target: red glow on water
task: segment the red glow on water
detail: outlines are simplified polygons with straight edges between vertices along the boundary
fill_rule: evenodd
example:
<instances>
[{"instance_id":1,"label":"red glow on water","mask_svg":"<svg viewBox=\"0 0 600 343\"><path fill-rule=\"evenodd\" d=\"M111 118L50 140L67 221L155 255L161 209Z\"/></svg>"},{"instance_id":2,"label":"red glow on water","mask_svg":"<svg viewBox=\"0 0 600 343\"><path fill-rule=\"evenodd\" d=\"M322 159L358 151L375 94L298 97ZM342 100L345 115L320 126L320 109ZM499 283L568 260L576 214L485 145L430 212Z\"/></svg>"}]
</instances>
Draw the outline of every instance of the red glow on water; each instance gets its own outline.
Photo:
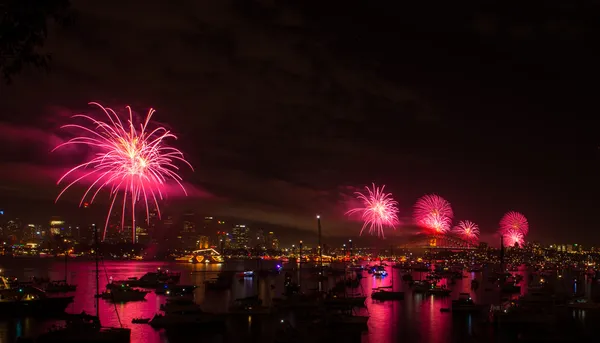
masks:
<instances>
[{"instance_id":1,"label":"red glow on water","mask_svg":"<svg viewBox=\"0 0 600 343\"><path fill-rule=\"evenodd\" d=\"M72 117L81 120L87 124L68 124L61 127L78 130L81 134L57 146L54 150L71 145L82 145L92 148L95 153L89 160L68 170L56 183L60 184L69 177L71 182L65 186L58 196L56 201L73 185L87 181L91 183L82 196L80 206L85 206L87 198L91 204L102 189L108 189L111 199L103 236L105 238L110 216L117 199L122 197L121 229L124 225L126 207L130 208L132 219L132 236L135 243L135 208L139 201L144 202L147 221L151 206L156 208L160 217L158 202L165 194L165 186L168 181L174 181L185 192L176 162L181 162L192 168L180 151L165 144L165 140L177 137L164 127L149 128L150 120L155 111L151 108L142 123L134 123L132 109L127 105L128 117L125 121L113 110L96 103L89 103L101 109L108 120L103 121L87 115L80 114Z\"/></svg>"}]
</instances>

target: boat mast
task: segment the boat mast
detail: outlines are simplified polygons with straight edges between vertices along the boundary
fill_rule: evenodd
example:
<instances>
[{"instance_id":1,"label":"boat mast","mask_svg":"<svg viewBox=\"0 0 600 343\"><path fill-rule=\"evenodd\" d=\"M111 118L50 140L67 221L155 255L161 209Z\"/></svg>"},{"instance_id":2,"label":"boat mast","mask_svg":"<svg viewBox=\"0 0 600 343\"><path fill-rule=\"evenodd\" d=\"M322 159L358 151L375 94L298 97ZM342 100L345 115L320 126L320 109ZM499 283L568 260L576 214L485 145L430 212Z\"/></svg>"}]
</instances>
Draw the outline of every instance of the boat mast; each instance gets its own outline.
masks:
<instances>
[{"instance_id":1,"label":"boat mast","mask_svg":"<svg viewBox=\"0 0 600 343\"><path fill-rule=\"evenodd\" d=\"M317 215L318 233L318 246L319 252L318 250L319 256L319 257L321 272L322 273L323 262L322 261L322 251L321 232L321 224L320 215Z\"/></svg>"},{"instance_id":2,"label":"boat mast","mask_svg":"<svg viewBox=\"0 0 600 343\"><path fill-rule=\"evenodd\" d=\"M99 301L100 300L99 293L99 249L98 234L98 230L95 224L92 224L94 231L95 253L95 262L96 284L96 316L99 320Z\"/></svg>"}]
</instances>

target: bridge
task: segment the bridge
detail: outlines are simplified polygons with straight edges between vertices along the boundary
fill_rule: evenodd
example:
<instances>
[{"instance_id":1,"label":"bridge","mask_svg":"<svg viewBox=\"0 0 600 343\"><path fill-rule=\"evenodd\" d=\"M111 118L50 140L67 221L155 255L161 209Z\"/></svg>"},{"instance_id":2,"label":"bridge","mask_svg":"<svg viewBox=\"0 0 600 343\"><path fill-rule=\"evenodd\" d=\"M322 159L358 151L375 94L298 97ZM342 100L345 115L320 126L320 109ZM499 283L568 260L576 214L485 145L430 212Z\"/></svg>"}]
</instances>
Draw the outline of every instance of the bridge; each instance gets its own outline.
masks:
<instances>
[{"instance_id":1,"label":"bridge","mask_svg":"<svg viewBox=\"0 0 600 343\"><path fill-rule=\"evenodd\" d=\"M410 239L409 241L399 247L406 249L411 248L436 249L443 250L474 250L478 248L478 244L476 243L465 240L453 234L418 234Z\"/></svg>"},{"instance_id":2,"label":"bridge","mask_svg":"<svg viewBox=\"0 0 600 343\"><path fill-rule=\"evenodd\" d=\"M177 261L193 263L223 263L224 260L220 253L216 250L211 248L201 249L193 251L189 254L176 259Z\"/></svg>"}]
</instances>

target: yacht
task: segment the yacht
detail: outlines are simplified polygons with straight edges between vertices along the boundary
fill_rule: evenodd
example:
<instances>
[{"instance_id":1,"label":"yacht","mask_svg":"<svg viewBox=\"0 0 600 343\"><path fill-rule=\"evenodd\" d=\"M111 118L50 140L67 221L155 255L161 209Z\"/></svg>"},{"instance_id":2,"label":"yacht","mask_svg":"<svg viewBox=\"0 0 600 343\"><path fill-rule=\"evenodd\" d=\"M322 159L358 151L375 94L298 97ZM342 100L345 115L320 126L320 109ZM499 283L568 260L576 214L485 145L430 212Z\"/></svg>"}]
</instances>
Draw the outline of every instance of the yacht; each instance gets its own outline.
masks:
<instances>
[{"instance_id":1,"label":"yacht","mask_svg":"<svg viewBox=\"0 0 600 343\"><path fill-rule=\"evenodd\" d=\"M175 284L179 282L182 273L169 272L168 270L164 271L158 267L156 272L148 272L138 279L139 278L133 277L126 280L116 281L114 283L121 284L126 284L133 287L151 288L155 288L164 283Z\"/></svg>"},{"instance_id":2,"label":"yacht","mask_svg":"<svg viewBox=\"0 0 600 343\"><path fill-rule=\"evenodd\" d=\"M160 306L160 310L167 314L174 313L201 313L202 311L199 305L192 300L187 298L171 298L173 299L168 299L166 303Z\"/></svg>"},{"instance_id":3,"label":"yacht","mask_svg":"<svg viewBox=\"0 0 600 343\"><path fill-rule=\"evenodd\" d=\"M36 339L36 343L129 343L131 330L124 328L109 328L101 327L98 317L89 315L83 313L80 315L74 315L68 320L66 326L61 328L56 327L41 335Z\"/></svg>"},{"instance_id":4,"label":"yacht","mask_svg":"<svg viewBox=\"0 0 600 343\"><path fill-rule=\"evenodd\" d=\"M473 312L481 310L482 308L474 303L469 293L460 293L458 299L452 301L452 312Z\"/></svg>"},{"instance_id":5,"label":"yacht","mask_svg":"<svg viewBox=\"0 0 600 343\"><path fill-rule=\"evenodd\" d=\"M120 287L113 287L109 288L104 292L98 295L103 299L121 303L123 302L136 301L140 301L145 300L146 295L150 292L131 288L125 285L121 285Z\"/></svg>"},{"instance_id":6,"label":"yacht","mask_svg":"<svg viewBox=\"0 0 600 343\"><path fill-rule=\"evenodd\" d=\"M73 303L74 296L56 297L50 297L41 289L31 286L20 286L15 288L7 288L5 287L0 289L0 313L12 316L49 316L62 314L70 303Z\"/></svg>"},{"instance_id":7,"label":"yacht","mask_svg":"<svg viewBox=\"0 0 600 343\"><path fill-rule=\"evenodd\" d=\"M61 280L57 281L49 282L45 287L45 292L50 293L62 293L75 292L77 287L78 286L69 284L64 280Z\"/></svg>"}]
</instances>

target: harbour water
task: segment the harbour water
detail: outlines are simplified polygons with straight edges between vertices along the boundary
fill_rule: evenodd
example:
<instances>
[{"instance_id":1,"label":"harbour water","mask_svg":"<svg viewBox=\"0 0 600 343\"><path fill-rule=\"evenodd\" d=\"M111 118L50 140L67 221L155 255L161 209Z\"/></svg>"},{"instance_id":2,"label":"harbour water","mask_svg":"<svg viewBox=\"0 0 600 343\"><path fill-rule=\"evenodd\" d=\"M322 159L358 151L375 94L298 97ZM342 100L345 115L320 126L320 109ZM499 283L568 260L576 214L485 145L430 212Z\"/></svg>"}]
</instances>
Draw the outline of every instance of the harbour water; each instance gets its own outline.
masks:
<instances>
[{"instance_id":1,"label":"harbour water","mask_svg":"<svg viewBox=\"0 0 600 343\"><path fill-rule=\"evenodd\" d=\"M487 273L464 273L462 278L452 283L444 278L440 283L452 290L451 297L438 297L421 294L414 294L402 280L399 270L387 267L388 273L394 273L394 290L405 291L405 299L401 301L375 302L369 297L373 288L391 285L392 275L381 278L370 275L365 272L360 287L354 290L367 296L366 308L358 310L358 314L370 316L367 332L363 333L359 340L366 343L419 342L443 343L452 342L512 342L517 340L522 331L516 332L500 330L489 324L480 316L466 314L460 315L440 311L441 308L451 307L451 301L457 298L459 293L470 293L474 301L481 304L493 304L499 301L500 293L486 286ZM240 271L259 268L256 261L234 261L221 265L154 262L106 261L100 264L101 291L111 276L115 280L138 277L159 267L182 273L180 283L197 285L195 299L206 312L226 312L235 299L257 295L263 300L263 304L269 305L274 297L280 297L284 290L283 274L266 278L236 278L231 290L218 292L204 290L204 281L214 278L221 270ZM100 320L105 325L128 327L132 329L131 341L135 343L147 343L170 342L164 332L155 330L147 325L131 324L132 319L153 316L165 301L165 297L150 292L144 302L132 302L115 305L100 299ZM271 341L275 334L274 327L281 319L293 323L293 318L276 318L271 321L263 321L251 318L244 318L231 323L224 334L215 335L198 332L188 341L225 342ZM95 313L95 262L74 260L68 264L68 282L78 285L74 302L66 310L70 313ZM64 279L64 265L61 260L43 259L11 259L9 263L2 263L3 273L24 280L34 277L48 277L55 280ZM52 326L56 322L31 318L13 319L5 317L0 320L0 342L13 342L19 336L34 337ZM565 310L559 323L561 331L581 334L590 331L600 318L597 314L583 310ZM303 290L317 289L319 285L306 275L299 278ZM554 327L533 327L527 329L541 333L558 328ZM472 279L478 280L481 285L476 291L471 290ZM426 277L424 273L413 273L414 280ZM324 287L332 286L336 280L331 276ZM267 269L273 267L266 260L261 267ZM307 337L301 341L310 341L310 333L304 333ZM526 293L526 286L520 292Z\"/></svg>"}]
</instances>

